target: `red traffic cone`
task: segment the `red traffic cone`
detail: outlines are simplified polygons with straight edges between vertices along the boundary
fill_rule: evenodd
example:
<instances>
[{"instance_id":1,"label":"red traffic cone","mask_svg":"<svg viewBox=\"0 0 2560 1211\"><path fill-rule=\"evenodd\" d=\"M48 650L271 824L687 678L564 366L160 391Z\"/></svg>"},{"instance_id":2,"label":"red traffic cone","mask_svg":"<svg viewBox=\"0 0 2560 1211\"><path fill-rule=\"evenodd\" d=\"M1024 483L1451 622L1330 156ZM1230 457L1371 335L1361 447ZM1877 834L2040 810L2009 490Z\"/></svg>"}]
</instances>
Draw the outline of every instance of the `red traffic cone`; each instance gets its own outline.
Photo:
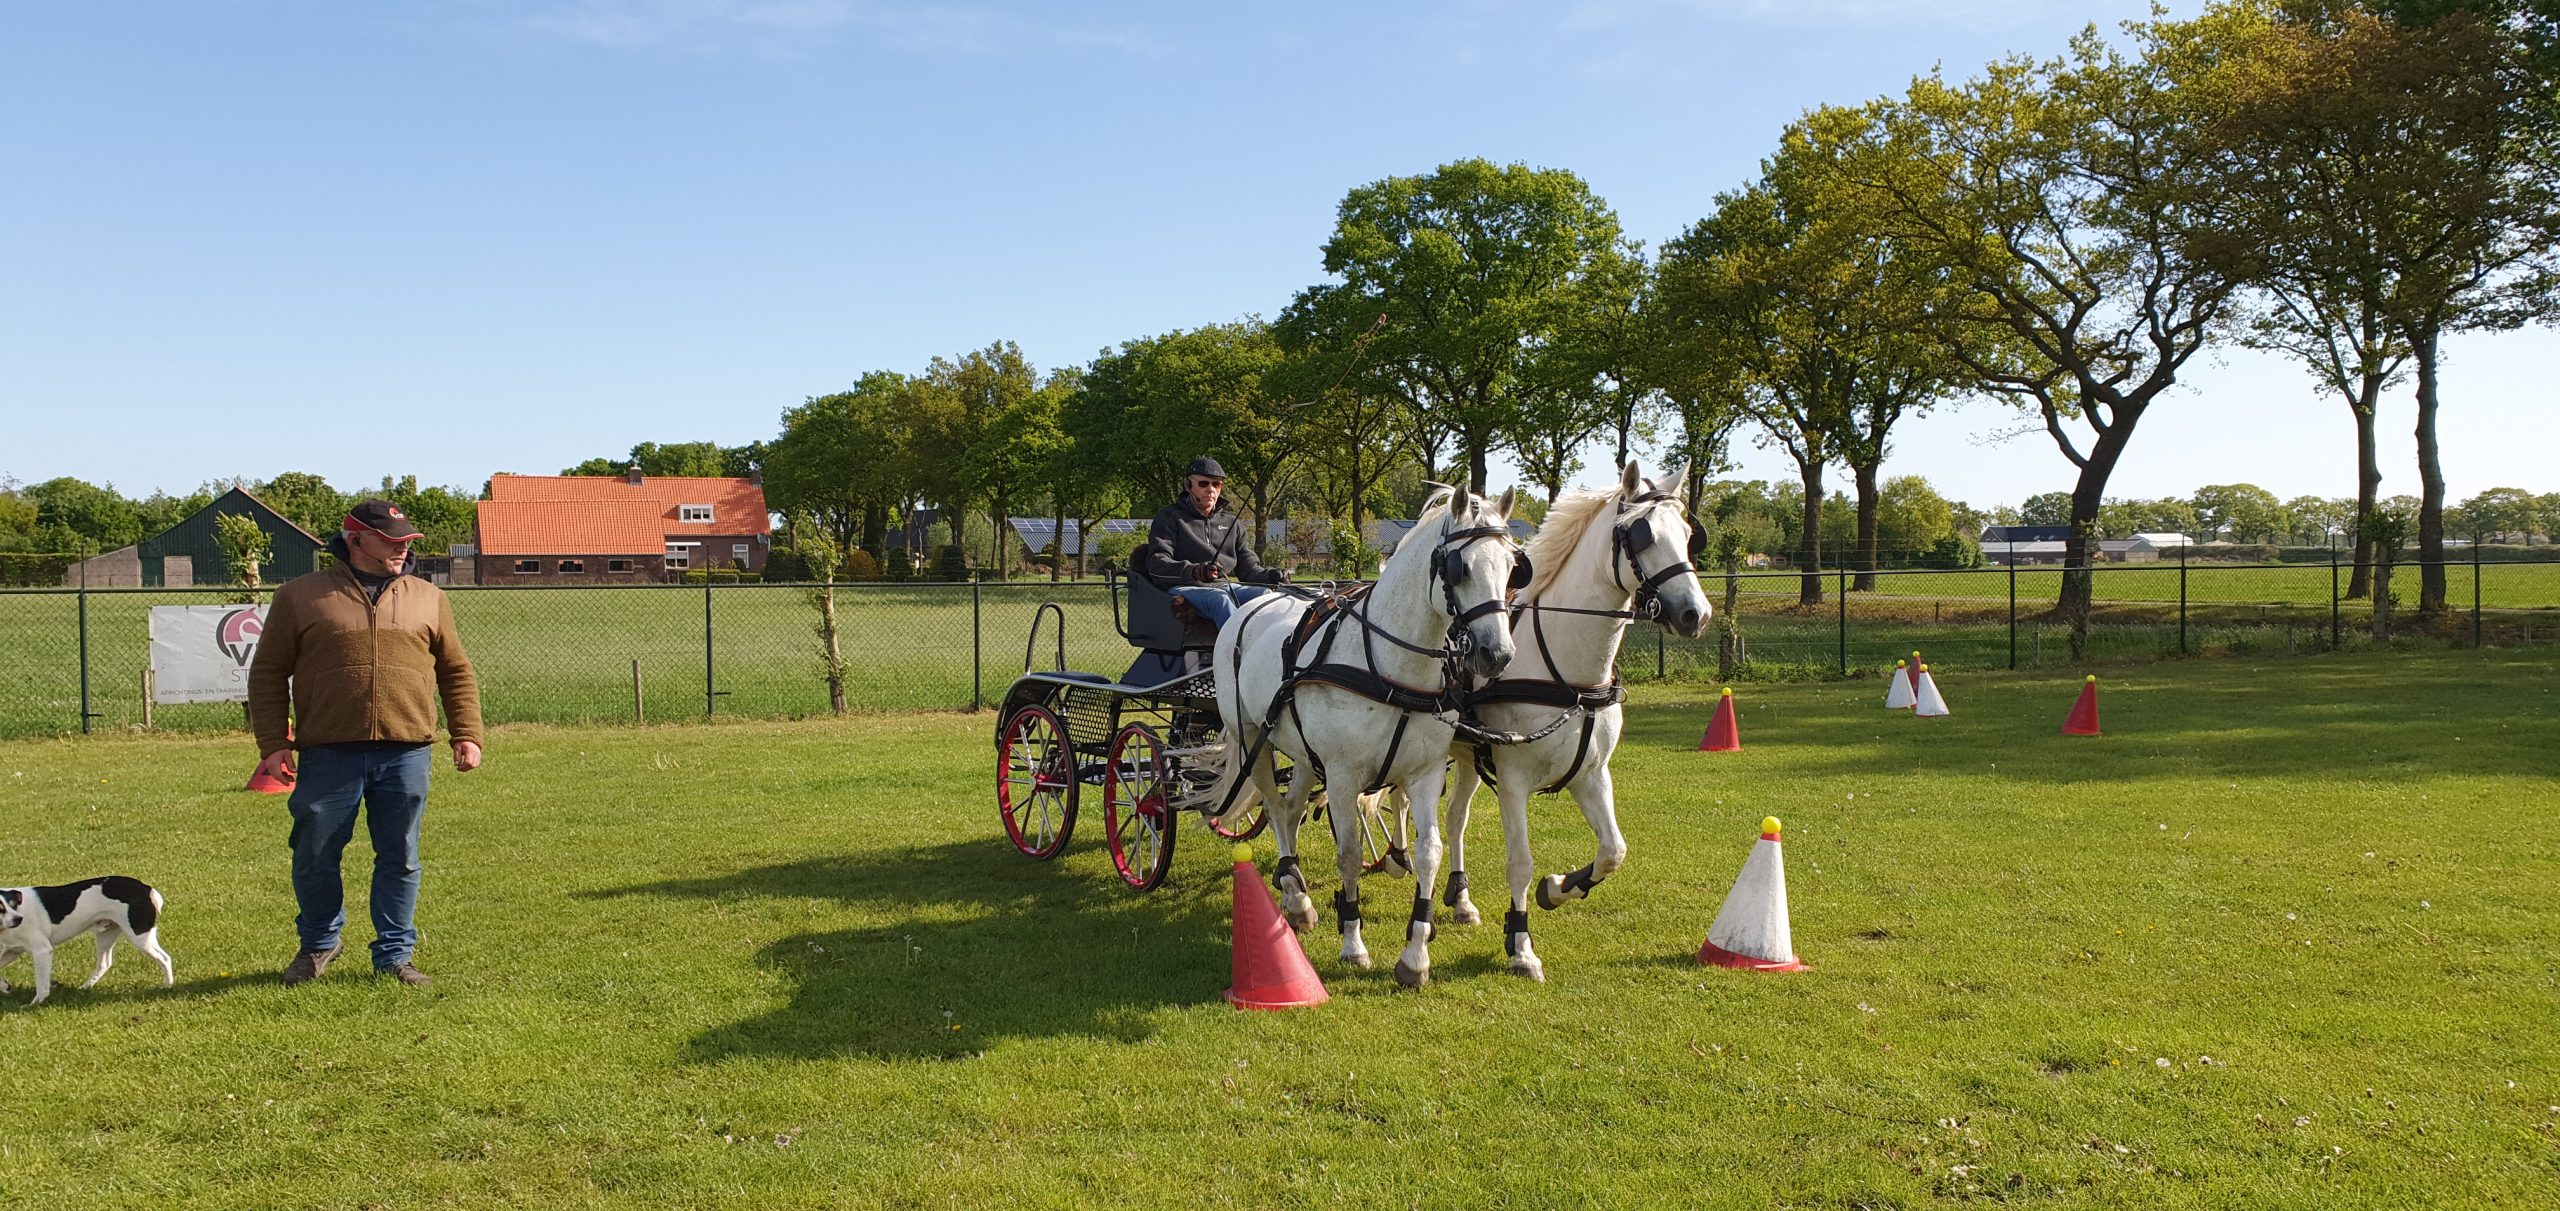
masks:
<instances>
[{"instance_id":1,"label":"red traffic cone","mask_svg":"<svg viewBox=\"0 0 2560 1211\"><path fill-rule=\"evenodd\" d=\"M1724 689L1710 724L1696 751L1719 752L1740 751L1741 745L1738 734L1738 721L1730 687Z\"/></svg>"},{"instance_id":2,"label":"red traffic cone","mask_svg":"<svg viewBox=\"0 0 2560 1211\"><path fill-rule=\"evenodd\" d=\"M2099 713L2095 675L2087 675L2082 692L2062 727L2062 734L2080 736L2100 735Z\"/></svg>"},{"instance_id":3,"label":"red traffic cone","mask_svg":"<svg viewBox=\"0 0 2560 1211\"><path fill-rule=\"evenodd\" d=\"M261 768L254 772L244 789L248 791L265 794L288 793L294 789L297 776L290 764L273 775L265 772L262 754ZM292 742L293 733L289 724L286 739L288 744Z\"/></svg>"},{"instance_id":4,"label":"red traffic cone","mask_svg":"<svg viewBox=\"0 0 2560 1211\"><path fill-rule=\"evenodd\" d=\"M1778 818L1771 816L1762 820L1762 832L1697 956L1701 964L1771 972L1797 971L1807 967L1792 950Z\"/></svg>"},{"instance_id":5,"label":"red traffic cone","mask_svg":"<svg viewBox=\"0 0 2560 1211\"><path fill-rule=\"evenodd\" d=\"M1295 936L1281 916L1271 894L1254 869L1251 846L1240 843L1234 847L1234 905L1232 985L1223 995L1236 1008L1273 1010L1321 1004L1330 999Z\"/></svg>"}]
</instances>

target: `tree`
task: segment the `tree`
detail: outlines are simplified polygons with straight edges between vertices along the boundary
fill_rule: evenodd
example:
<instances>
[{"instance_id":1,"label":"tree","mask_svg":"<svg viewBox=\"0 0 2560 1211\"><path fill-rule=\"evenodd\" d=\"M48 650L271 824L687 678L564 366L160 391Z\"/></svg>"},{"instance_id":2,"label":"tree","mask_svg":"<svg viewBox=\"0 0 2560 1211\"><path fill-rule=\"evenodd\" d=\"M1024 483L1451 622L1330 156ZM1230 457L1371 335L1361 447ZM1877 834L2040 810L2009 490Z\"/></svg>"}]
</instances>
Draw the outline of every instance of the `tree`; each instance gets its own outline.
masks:
<instances>
[{"instance_id":1,"label":"tree","mask_svg":"<svg viewBox=\"0 0 2560 1211\"><path fill-rule=\"evenodd\" d=\"M396 477L385 475L376 494L401 509L422 536L414 546L422 553L444 554L457 542L470 542L476 527L476 506L465 489L439 486L420 489L416 475Z\"/></svg>"},{"instance_id":2,"label":"tree","mask_svg":"<svg viewBox=\"0 0 2560 1211\"><path fill-rule=\"evenodd\" d=\"M1907 565L1913 558L1936 550L1941 542L1956 535L1953 505L1933 489L1926 478L1918 476L1897 476L1882 484L1872 521L1882 547L1901 554ZM1860 520L1862 530L1869 523L1864 515Z\"/></svg>"},{"instance_id":3,"label":"tree","mask_svg":"<svg viewBox=\"0 0 2560 1211\"><path fill-rule=\"evenodd\" d=\"M2461 522L2471 535L2487 541L2512 541L2529 544L2532 537L2546 523L2541 514L2541 499L2532 494L2512 487L2490 488L2462 502L2457 512Z\"/></svg>"},{"instance_id":4,"label":"tree","mask_svg":"<svg viewBox=\"0 0 2560 1211\"><path fill-rule=\"evenodd\" d=\"M1327 519L1345 518L1351 535L1361 535L1375 495L1390 471L1411 458L1412 429L1406 424L1407 397L1370 357L1371 346L1389 319L1384 313L1367 320L1358 298L1337 288L1319 287L1302 293L1274 330L1284 358L1273 374L1283 393L1294 401L1296 433L1310 448L1310 492L1323 503Z\"/></svg>"},{"instance_id":5,"label":"tree","mask_svg":"<svg viewBox=\"0 0 2560 1211\"><path fill-rule=\"evenodd\" d=\"M351 499L333 487L320 475L302 472L284 472L249 489L259 500L309 534L324 540L341 531Z\"/></svg>"},{"instance_id":6,"label":"tree","mask_svg":"<svg viewBox=\"0 0 2560 1211\"><path fill-rule=\"evenodd\" d=\"M1446 434L1466 468L1466 487L1483 492L1489 454L1516 415L1529 363L1560 319L1562 296L1620 252L1618 218L1573 173L1470 159L1447 164L1425 176L1389 178L1353 189L1339 206L1336 228L1324 248L1324 271L1338 277L1355 313L1393 316L1374 351L1411 410L1418 446L1436 463L1437 435Z\"/></svg>"},{"instance_id":7,"label":"tree","mask_svg":"<svg viewBox=\"0 0 2560 1211\"><path fill-rule=\"evenodd\" d=\"M809 591L809 600L818 612L816 655L828 689L831 713L841 716L847 712L848 706L844 685L848 664L842 652L839 634L835 580L840 564L841 551L835 542L820 542L803 550L814 584Z\"/></svg>"},{"instance_id":8,"label":"tree","mask_svg":"<svg viewBox=\"0 0 2560 1211\"><path fill-rule=\"evenodd\" d=\"M223 513L215 516L216 546L223 554L228 569L243 592L256 590L261 585L260 566L272 556L270 538L255 518L244 514ZM243 600L254 601L254 595Z\"/></svg>"},{"instance_id":9,"label":"tree","mask_svg":"<svg viewBox=\"0 0 2560 1211\"><path fill-rule=\"evenodd\" d=\"M2198 524L2208 538L2219 535L2230 541L2274 541L2283 529L2283 506L2273 494L2254 484L2211 485L2198 489L2192 501Z\"/></svg>"},{"instance_id":10,"label":"tree","mask_svg":"<svg viewBox=\"0 0 2560 1211\"><path fill-rule=\"evenodd\" d=\"M2071 525L2073 494L2066 492L2048 492L2029 496L2018 509L2019 524L2035 526Z\"/></svg>"},{"instance_id":11,"label":"tree","mask_svg":"<svg viewBox=\"0 0 2560 1211\"><path fill-rule=\"evenodd\" d=\"M1963 305L1939 317L1941 340L1979 389L2007 395L2031 411L2079 474L2073 490L2059 611L2070 620L2074 657L2086 655L2093 541L2106 485L2146 411L2227 320L2239 278L2195 248L2214 231L2213 195L2203 184L2195 115L2176 78L2190 56L2190 30L2155 21L2135 28L2142 54L2127 60L2090 30L2075 39L2066 58L2040 63L2009 59L1962 86L1931 76L1915 82L1902 102L1874 104L1864 150L1850 168L1887 235L1937 263L1967 292Z\"/></svg>"},{"instance_id":12,"label":"tree","mask_svg":"<svg viewBox=\"0 0 2560 1211\"><path fill-rule=\"evenodd\" d=\"M782 414L782 433L766 448L765 487L769 504L781 510L811 516L838 552L877 545L885 516L919 493L922 474L918 466L916 383L895 371L876 371L863 375L851 390L811 398ZM873 549L875 560L886 554Z\"/></svg>"},{"instance_id":13,"label":"tree","mask_svg":"<svg viewBox=\"0 0 2560 1211\"><path fill-rule=\"evenodd\" d=\"M1038 389L1037 373L1013 342L999 341L952 359L937 357L929 365L920 389L919 464L923 486L945 512L954 546L964 546L964 518L969 505L984 502L991 525L990 540L999 574L1007 567L1006 517L1015 498L1027 489L1038 461L1002 439L1010 416Z\"/></svg>"},{"instance_id":14,"label":"tree","mask_svg":"<svg viewBox=\"0 0 2560 1211\"><path fill-rule=\"evenodd\" d=\"M99 549L114 549L135 543L141 536L140 510L111 487L93 485L73 477L60 477L24 488L22 496L36 508L34 533L59 545L57 549L73 550L84 543Z\"/></svg>"},{"instance_id":15,"label":"tree","mask_svg":"<svg viewBox=\"0 0 2560 1211\"><path fill-rule=\"evenodd\" d=\"M1629 439L1655 394L1647 379L1646 325L1641 310L1650 276L1639 245L1624 240L1594 258L1549 303L1551 314L1522 364L1518 407L1500 431L1499 442L1514 454L1523 477L1542 490L1550 505L1581 465L1579 454L1599 433L1613 433L1619 467L1625 464Z\"/></svg>"}]
</instances>

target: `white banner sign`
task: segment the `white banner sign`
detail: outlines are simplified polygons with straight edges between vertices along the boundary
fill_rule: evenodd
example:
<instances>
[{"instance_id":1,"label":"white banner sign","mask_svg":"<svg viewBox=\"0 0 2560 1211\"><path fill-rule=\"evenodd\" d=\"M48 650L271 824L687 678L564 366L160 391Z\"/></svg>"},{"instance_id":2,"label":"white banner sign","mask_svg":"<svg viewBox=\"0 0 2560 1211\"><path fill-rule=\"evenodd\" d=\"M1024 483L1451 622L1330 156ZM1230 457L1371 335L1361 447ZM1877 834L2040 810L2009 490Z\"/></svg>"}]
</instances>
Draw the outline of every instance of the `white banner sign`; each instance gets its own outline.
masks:
<instances>
[{"instance_id":1,"label":"white banner sign","mask_svg":"<svg viewBox=\"0 0 2560 1211\"><path fill-rule=\"evenodd\" d=\"M265 605L224 605L220 606L154 606L150 612L150 648L156 704L246 701L248 670L256 652L267 609Z\"/></svg>"}]
</instances>

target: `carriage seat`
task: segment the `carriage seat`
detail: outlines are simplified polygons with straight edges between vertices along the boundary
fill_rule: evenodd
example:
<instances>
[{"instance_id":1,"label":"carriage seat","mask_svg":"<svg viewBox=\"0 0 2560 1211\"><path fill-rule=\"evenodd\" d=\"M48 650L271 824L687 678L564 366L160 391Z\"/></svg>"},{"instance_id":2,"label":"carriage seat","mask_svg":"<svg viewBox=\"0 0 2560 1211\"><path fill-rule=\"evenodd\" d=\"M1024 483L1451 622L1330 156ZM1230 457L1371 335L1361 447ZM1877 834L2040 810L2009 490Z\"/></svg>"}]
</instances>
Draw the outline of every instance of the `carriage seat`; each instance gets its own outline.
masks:
<instances>
[{"instance_id":1,"label":"carriage seat","mask_svg":"<svg viewBox=\"0 0 2560 1211\"><path fill-rule=\"evenodd\" d=\"M1187 650L1213 647L1217 629L1184 610L1188 620L1175 614L1175 597L1154 583L1144 569L1144 547L1132 552L1128 573L1129 605L1125 635L1132 645L1153 653L1179 654Z\"/></svg>"}]
</instances>

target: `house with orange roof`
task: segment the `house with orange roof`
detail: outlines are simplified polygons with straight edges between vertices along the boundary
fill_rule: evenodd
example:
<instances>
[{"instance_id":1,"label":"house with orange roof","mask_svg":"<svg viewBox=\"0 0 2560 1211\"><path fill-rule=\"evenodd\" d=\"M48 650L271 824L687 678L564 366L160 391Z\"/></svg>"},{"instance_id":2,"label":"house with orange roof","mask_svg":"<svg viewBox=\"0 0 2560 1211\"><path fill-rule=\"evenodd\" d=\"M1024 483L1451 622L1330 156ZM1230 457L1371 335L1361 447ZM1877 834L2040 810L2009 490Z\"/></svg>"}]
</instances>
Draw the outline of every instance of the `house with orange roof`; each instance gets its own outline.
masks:
<instances>
[{"instance_id":1,"label":"house with orange roof","mask_svg":"<svg viewBox=\"0 0 2560 1211\"><path fill-rule=\"evenodd\" d=\"M493 475L487 499L477 503L477 556L473 582L485 585L646 583L676 579L693 568L723 568L762 573L771 547L772 526L759 477L645 477L635 466L623 477Z\"/></svg>"}]
</instances>

